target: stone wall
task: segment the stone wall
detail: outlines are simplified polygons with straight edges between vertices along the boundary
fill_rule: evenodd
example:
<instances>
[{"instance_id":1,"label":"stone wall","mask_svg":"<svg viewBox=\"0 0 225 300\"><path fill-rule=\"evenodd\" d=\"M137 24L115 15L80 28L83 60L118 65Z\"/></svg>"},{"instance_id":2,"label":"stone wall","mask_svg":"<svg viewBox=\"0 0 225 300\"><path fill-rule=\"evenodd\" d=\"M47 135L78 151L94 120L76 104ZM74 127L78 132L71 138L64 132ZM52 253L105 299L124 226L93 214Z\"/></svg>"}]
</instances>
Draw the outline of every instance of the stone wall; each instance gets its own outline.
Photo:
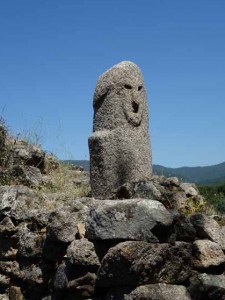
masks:
<instances>
[{"instance_id":1,"label":"stone wall","mask_svg":"<svg viewBox=\"0 0 225 300\"><path fill-rule=\"evenodd\" d=\"M97 200L90 198L68 199L64 200L62 195L47 195L43 198L39 193L25 186L0 186L0 287L1 299L24 299L53 299L57 300L70 299L94 299L98 300L109 299L188 299L223 299L225 295L225 281L224 270L225 258L224 229L213 218L196 212L186 216L182 213L184 206L177 209L171 208L172 202L175 207L181 198L181 193L177 199L175 195L183 192L183 202L188 204L190 197L201 198L195 186L181 183L175 178L169 179L158 177L146 184L134 185L129 189L130 195L135 192L136 198L115 200ZM170 193L170 201L165 203L165 196ZM157 195L157 200L152 199L152 194Z\"/></svg>"}]
</instances>

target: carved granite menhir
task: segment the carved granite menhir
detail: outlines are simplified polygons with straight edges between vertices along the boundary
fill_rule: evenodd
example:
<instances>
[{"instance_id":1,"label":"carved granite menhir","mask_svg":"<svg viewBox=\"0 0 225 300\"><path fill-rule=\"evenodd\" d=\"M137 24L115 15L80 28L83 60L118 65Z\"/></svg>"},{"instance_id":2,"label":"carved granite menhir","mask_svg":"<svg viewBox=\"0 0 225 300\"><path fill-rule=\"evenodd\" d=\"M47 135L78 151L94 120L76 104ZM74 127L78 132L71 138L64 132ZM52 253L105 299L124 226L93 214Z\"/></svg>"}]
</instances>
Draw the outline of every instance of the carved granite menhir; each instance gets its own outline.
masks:
<instances>
[{"instance_id":1,"label":"carved granite menhir","mask_svg":"<svg viewBox=\"0 0 225 300\"><path fill-rule=\"evenodd\" d=\"M149 128L147 98L146 91L142 74L138 66L133 63L128 61L124 61L114 66L100 76L98 80L94 94L94 118L93 133L89 139L90 160L91 168L91 184L93 197L101 199L109 199L114 197L119 187L127 182L131 182L146 181L150 179L152 174L151 155L151 150L149 134Z\"/></svg>"}]
</instances>

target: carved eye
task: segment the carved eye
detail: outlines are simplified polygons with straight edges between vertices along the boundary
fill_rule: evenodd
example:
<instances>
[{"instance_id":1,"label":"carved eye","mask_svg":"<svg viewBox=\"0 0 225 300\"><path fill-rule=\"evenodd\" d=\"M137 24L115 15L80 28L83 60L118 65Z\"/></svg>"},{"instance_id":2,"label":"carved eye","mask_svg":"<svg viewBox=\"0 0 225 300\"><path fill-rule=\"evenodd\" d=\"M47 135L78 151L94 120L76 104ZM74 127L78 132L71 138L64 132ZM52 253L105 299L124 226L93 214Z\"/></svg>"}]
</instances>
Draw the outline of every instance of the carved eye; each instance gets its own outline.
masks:
<instances>
[{"instance_id":1,"label":"carved eye","mask_svg":"<svg viewBox=\"0 0 225 300\"><path fill-rule=\"evenodd\" d=\"M142 90L142 86L139 86L138 89L138 91Z\"/></svg>"},{"instance_id":2,"label":"carved eye","mask_svg":"<svg viewBox=\"0 0 225 300\"><path fill-rule=\"evenodd\" d=\"M127 84L126 84L123 86L127 89L132 89L132 86Z\"/></svg>"}]
</instances>

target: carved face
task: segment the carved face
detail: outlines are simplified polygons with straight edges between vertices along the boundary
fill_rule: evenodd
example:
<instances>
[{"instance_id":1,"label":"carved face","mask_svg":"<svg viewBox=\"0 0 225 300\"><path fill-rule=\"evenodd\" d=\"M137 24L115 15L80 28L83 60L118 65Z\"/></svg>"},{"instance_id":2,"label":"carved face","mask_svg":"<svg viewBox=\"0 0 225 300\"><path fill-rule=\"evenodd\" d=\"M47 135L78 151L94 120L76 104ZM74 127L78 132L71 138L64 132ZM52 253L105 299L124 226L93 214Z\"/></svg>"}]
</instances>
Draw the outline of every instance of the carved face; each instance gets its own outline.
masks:
<instances>
[{"instance_id":1,"label":"carved face","mask_svg":"<svg viewBox=\"0 0 225 300\"><path fill-rule=\"evenodd\" d=\"M138 81L134 83L134 80L133 83L126 83L122 86L121 93L123 104L123 110L128 122L135 126L139 126L141 122L143 113L143 83L140 81L139 83Z\"/></svg>"},{"instance_id":2,"label":"carved face","mask_svg":"<svg viewBox=\"0 0 225 300\"><path fill-rule=\"evenodd\" d=\"M134 64L130 62L122 62L105 72L99 79L97 83L94 95L94 130L110 129L109 130L126 125L127 123L132 126L137 127L142 123L142 120L148 120L144 117L147 113L147 97L143 77L139 68Z\"/></svg>"}]
</instances>

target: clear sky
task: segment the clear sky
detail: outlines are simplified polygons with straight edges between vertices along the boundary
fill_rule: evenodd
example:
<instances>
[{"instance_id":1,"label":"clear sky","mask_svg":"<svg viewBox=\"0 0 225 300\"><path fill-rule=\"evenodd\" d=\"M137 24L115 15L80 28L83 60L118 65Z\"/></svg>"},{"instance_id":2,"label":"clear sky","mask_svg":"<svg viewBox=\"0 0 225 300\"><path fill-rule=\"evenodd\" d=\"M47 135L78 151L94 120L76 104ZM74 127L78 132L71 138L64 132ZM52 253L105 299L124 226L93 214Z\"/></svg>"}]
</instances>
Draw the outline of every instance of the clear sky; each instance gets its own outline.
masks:
<instances>
[{"instance_id":1,"label":"clear sky","mask_svg":"<svg viewBox=\"0 0 225 300\"><path fill-rule=\"evenodd\" d=\"M8 125L15 134L21 132L26 135L37 133L44 148L57 154L59 158L70 159L89 159L87 140L92 131L92 99L96 81L99 75L113 65L123 60L130 60L138 64L143 71L148 93L150 117L150 130L154 163L172 167L216 164L225 161L225 0L219 0L138 0L35 0L3 0L0 4L0 112L6 120Z\"/></svg>"}]
</instances>

